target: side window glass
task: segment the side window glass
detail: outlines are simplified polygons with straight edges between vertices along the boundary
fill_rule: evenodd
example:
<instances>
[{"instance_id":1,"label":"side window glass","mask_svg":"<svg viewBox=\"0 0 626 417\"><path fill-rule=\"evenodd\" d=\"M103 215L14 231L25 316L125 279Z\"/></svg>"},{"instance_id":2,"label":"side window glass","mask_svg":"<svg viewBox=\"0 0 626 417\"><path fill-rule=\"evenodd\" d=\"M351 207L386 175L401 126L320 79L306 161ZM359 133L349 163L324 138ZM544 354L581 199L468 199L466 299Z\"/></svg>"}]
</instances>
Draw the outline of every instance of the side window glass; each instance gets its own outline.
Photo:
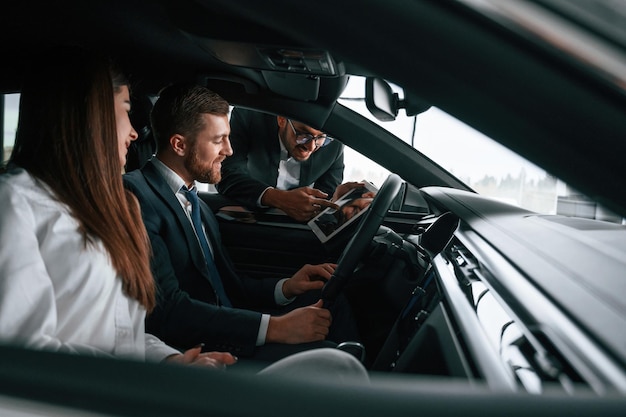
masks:
<instances>
[{"instance_id":1,"label":"side window glass","mask_svg":"<svg viewBox=\"0 0 626 417\"><path fill-rule=\"evenodd\" d=\"M4 105L3 112L4 116L3 137L3 163L7 161L11 154L14 144L19 112L19 94L6 94L4 97Z\"/></svg>"}]
</instances>

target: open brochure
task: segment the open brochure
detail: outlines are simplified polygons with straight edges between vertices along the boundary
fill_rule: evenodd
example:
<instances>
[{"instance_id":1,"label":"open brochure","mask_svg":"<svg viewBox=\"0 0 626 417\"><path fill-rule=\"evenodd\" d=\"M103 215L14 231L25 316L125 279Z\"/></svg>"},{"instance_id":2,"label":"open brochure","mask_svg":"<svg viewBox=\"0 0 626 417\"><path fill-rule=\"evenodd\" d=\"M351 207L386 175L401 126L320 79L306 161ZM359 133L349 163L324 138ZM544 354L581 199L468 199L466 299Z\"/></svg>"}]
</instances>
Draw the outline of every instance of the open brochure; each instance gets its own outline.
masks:
<instances>
[{"instance_id":1,"label":"open brochure","mask_svg":"<svg viewBox=\"0 0 626 417\"><path fill-rule=\"evenodd\" d=\"M308 222L309 226L320 240L323 243L331 239L366 212L372 200L372 197L363 197L364 194L370 192L377 193L377 188L367 181L362 181L364 186L353 189L334 202L340 207L338 209L326 208L319 214Z\"/></svg>"}]
</instances>

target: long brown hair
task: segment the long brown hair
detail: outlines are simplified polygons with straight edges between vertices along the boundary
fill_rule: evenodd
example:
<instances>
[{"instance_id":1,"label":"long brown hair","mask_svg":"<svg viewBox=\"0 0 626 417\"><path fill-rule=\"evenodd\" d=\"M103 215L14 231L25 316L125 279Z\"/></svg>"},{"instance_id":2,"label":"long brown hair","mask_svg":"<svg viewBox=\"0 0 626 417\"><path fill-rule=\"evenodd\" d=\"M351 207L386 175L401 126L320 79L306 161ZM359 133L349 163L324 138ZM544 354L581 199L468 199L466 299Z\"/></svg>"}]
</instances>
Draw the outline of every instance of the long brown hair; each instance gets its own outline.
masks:
<instances>
[{"instance_id":1,"label":"long brown hair","mask_svg":"<svg viewBox=\"0 0 626 417\"><path fill-rule=\"evenodd\" d=\"M82 50L71 49L56 52L55 63L51 63L29 75L21 92L19 121L14 149L9 162L22 167L49 186L61 202L66 204L79 223L87 245L92 244L97 237L102 241L110 257L112 264L122 278L125 293L138 301L150 312L155 306L155 284L149 267L150 247L136 198L123 187L118 151L118 143L114 107L114 91L122 87L113 85L114 78L119 85L120 77L112 75L109 61Z\"/></svg>"}]
</instances>

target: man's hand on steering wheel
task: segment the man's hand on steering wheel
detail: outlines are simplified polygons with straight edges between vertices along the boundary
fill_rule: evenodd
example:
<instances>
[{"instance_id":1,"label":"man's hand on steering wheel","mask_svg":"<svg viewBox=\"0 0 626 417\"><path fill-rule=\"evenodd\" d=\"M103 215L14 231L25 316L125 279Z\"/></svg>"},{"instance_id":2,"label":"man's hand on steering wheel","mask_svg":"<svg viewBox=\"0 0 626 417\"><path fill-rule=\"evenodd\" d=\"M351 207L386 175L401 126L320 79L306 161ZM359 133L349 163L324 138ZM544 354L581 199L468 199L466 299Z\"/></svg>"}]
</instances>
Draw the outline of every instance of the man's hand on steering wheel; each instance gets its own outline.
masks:
<instances>
[{"instance_id":1,"label":"man's hand on steering wheel","mask_svg":"<svg viewBox=\"0 0 626 417\"><path fill-rule=\"evenodd\" d=\"M336 269L331 278L324 287L322 291L322 297L325 306L331 304L342 290L351 277L356 267L368 248L371 242L383 221L385 216L399 192L401 188L402 182L401 178L395 174L390 174L376 194L353 236L348 243L342 254L339 258Z\"/></svg>"}]
</instances>

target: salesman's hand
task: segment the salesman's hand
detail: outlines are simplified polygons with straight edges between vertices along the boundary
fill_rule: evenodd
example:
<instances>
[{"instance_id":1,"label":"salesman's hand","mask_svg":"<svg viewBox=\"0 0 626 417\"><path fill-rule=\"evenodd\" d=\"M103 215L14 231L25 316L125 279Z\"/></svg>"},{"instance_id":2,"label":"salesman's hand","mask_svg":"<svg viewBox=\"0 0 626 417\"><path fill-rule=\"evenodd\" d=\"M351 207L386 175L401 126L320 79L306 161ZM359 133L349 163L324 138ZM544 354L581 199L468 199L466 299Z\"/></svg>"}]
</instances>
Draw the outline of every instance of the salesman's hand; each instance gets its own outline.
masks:
<instances>
[{"instance_id":1,"label":"salesman's hand","mask_svg":"<svg viewBox=\"0 0 626 417\"><path fill-rule=\"evenodd\" d=\"M166 358L166 362L205 367L220 369L225 369L226 365L231 365L237 362L237 358L227 352L208 352L202 353L202 344L186 351L182 354L173 355Z\"/></svg>"},{"instance_id":2,"label":"salesman's hand","mask_svg":"<svg viewBox=\"0 0 626 417\"><path fill-rule=\"evenodd\" d=\"M347 193L353 189L366 186L364 182L347 182L339 185L336 189L331 200L331 201L335 202ZM370 191L365 191L360 197L366 198L370 198L374 197L375 193Z\"/></svg>"},{"instance_id":3,"label":"salesman's hand","mask_svg":"<svg viewBox=\"0 0 626 417\"><path fill-rule=\"evenodd\" d=\"M271 316L266 336L266 342L271 343L279 343L294 344L321 341L325 339L328 334L330 325L332 320L330 312L323 307L323 301L319 300L316 304L296 309L282 316Z\"/></svg>"},{"instance_id":4,"label":"salesman's hand","mask_svg":"<svg viewBox=\"0 0 626 417\"><path fill-rule=\"evenodd\" d=\"M304 222L309 220L327 207L339 208L335 204L327 199L328 195L320 190L309 187L302 187L290 190L279 190L271 188L264 192L261 203L266 206L275 207L283 211L289 216L298 221Z\"/></svg>"},{"instance_id":5,"label":"salesman's hand","mask_svg":"<svg viewBox=\"0 0 626 417\"><path fill-rule=\"evenodd\" d=\"M290 278L283 283L282 289L283 293L286 298L291 298L311 290L321 289L330 278L336 269L337 264L328 263L317 265L305 265Z\"/></svg>"}]
</instances>

